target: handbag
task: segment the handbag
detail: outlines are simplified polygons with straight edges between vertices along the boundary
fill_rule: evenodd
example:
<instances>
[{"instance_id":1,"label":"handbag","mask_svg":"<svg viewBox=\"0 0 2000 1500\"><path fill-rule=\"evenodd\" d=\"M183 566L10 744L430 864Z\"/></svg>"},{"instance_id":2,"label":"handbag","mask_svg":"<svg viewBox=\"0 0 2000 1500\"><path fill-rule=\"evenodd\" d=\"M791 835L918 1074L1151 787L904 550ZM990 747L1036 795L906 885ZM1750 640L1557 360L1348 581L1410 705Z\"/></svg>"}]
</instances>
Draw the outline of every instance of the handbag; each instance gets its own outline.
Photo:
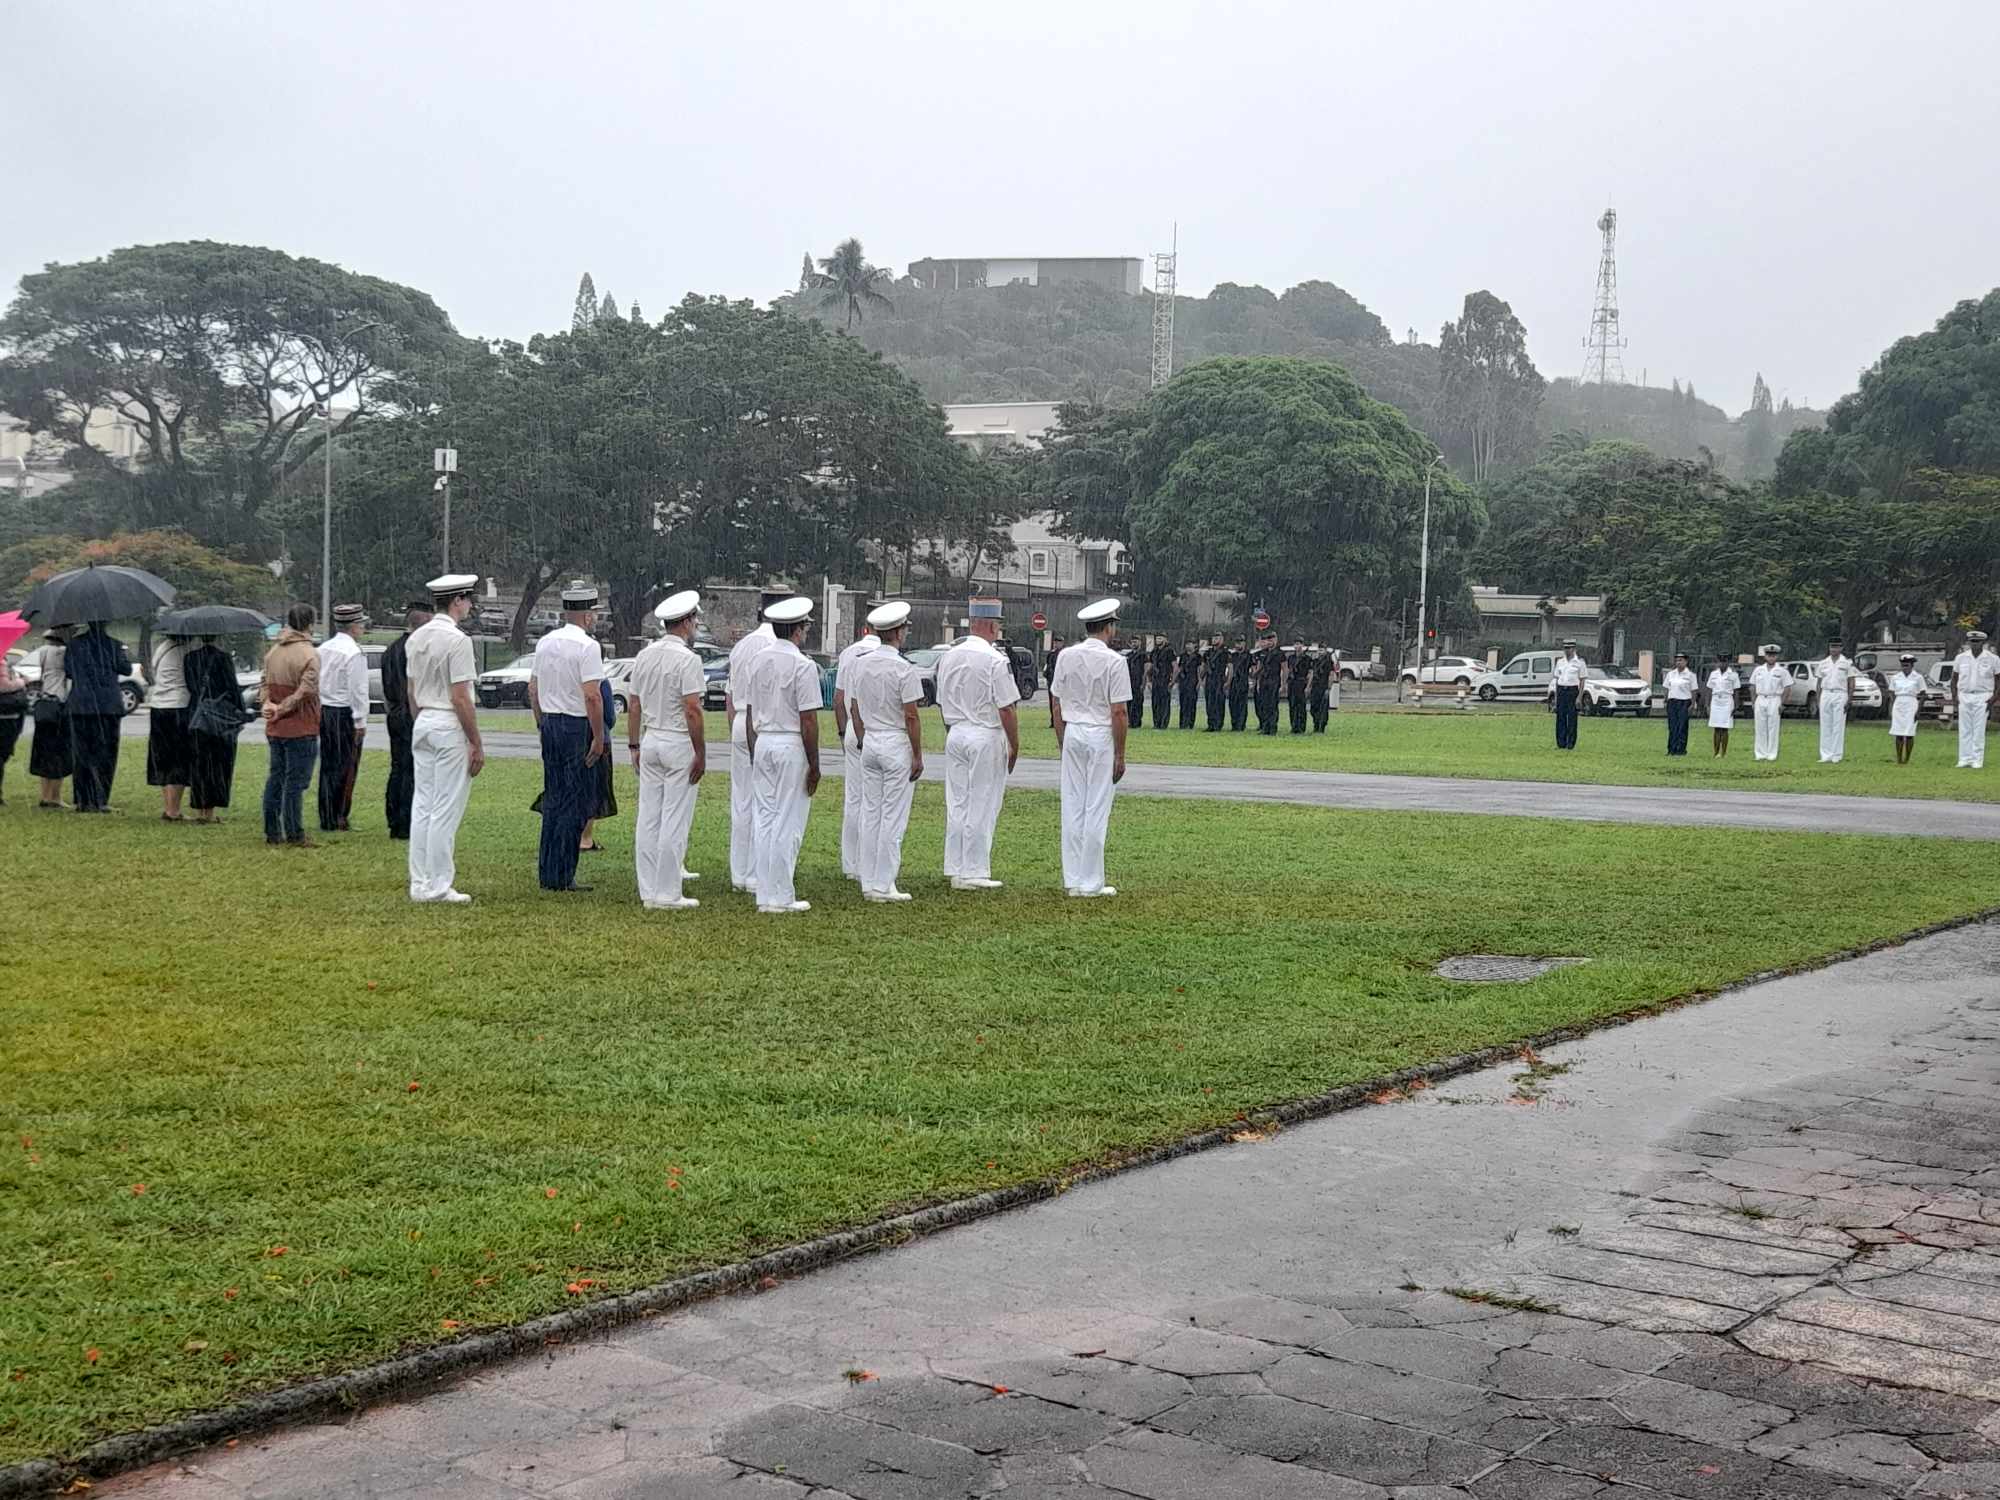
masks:
<instances>
[{"instance_id":1,"label":"handbag","mask_svg":"<svg viewBox=\"0 0 2000 1500\"><path fill-rule=\"evenodd\" d=\"M17 717L29 711L28 697L25 688L0 692L0 718Z\"/></svg>"},{"instance_id":2,"label":"handbag","mask_svg":"<svg viewBox=\"0 0 2000 1500\"><path fill-rule=\"evenodd\" d=\"M239 706L230 700L218 697L203 698L190 716L189 727L191 732L223 738L234 738L248 721Z\"/></svg>"},{"instance_id":3,"label":"handbag","mask_svg":"<svg viewBox=\"0 0 2000 1500\"><path fill-rule=\"evenodd\" d=\"M41 694L35 701L32 711L33 722L38 726L59 723L63 718L65 705L62 700Z\"/></svg>"}]
</instances>

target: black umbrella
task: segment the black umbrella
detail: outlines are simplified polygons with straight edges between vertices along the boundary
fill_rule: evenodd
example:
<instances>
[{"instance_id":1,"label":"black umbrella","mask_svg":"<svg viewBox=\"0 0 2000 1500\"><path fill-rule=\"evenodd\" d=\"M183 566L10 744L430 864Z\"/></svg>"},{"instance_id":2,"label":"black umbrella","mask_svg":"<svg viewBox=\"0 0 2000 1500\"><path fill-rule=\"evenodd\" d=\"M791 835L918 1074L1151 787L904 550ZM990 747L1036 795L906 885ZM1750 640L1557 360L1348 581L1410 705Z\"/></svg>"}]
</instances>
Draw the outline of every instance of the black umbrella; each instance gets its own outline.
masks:
<instances>
[{"instance_id":1,"label":"black umbrella","mask_svg":"<svg viewBox=\"0 0 2000 1500\"><path fill-rule=\"evenodd\" d=\"M154 629L159 633L171 636L205 636L264 632L271 623L267 617L253 609L218 605L202 605L162 613L154 623Z\"/></svg>"},{"instance_id":2,"label":"black umbrella","mask_svg":"<svg viewBox=\"0 0 2000 1500\"><path fill-rule=\"evenodd\" d=\"M34 589L20 611L40 628L152 616L157 608L174 600L176 588L148 571L123 566L94 564L56 575Z\"/></svg>"}]
</instances>

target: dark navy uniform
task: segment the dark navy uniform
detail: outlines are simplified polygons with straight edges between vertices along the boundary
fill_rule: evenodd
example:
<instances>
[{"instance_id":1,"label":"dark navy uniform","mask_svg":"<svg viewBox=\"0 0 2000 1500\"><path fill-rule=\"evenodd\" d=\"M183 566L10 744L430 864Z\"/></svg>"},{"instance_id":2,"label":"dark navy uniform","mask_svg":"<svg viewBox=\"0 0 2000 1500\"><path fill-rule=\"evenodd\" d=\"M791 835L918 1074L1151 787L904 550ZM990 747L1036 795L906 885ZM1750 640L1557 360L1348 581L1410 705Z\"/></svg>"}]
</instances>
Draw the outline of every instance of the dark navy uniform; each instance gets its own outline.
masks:
<instances>
[{"instance_id":1,"label":"dark navy uniform","mask_svg":"<svg viewBox=\"0 0 2000 1500\"><path fill-rule=\"evenodd\" d=\"M1200 651L1191 640L1184 647L1177 660L1176 690L1178 695L1180 712L1178 728L1191 729L1195 727L1202 661Z\"/></svg>"},{"instance_id":2,"label":"dark navy uniform","mask_svg":"<svg viewBox=\"0 0 2000 1500\"><path fill-rule=\"evenodd\" d=\"M1314 732L1323 733L1327 727L1330 709L1330 688L1333 665L1331 653L1322 651L1313 653L1309 670L1308 704Z\"/></svg>"},{"instance_id":3,"label":"dark navy uniform","mask_svg":"<svg viewBox=\"0 0 2000 1500\"><path fill-rule=\"evenodd\" d=\"M1223 729L1226 700L1226 680L1230 654L1224 645L1217 643L1208 648L1201 658L1205 671L1203 689L1206 712L1206 730L1211 733Z\"/></svg>"},{"instance_id":4,"label":"dark navy uniform","mask_svg":"<svg viewBox=\"0 0 2000 1500\"><path fill-rule=\"evenodd\" d=\"M1230 655L1230 680L1228 688L1228 698L1231 732L1239 732L1245 729L1251 683L1252 653L1247 646L1239 645Z\"/></svg>"},{"instance_id":5,"label":"dark navy uniform","mask_svg":"<svg viewBox=\"0 0 2000 1500\"><path fill-rule=\"evenodd\" d=\"M1288 661L1287 696L1290 712L1290 733L1301 734L1306 733L1308 722L1308 693L1311 668L1311 657L1302 642L1297 642Z\"/></svg>"},{"instance_id":6,"label":"dark navy uniform","mask_svg":"<svg viewBox=\"0 0 2000 1500\"><path fill-rule=\"evenodd\" d=\"M1130 697L1128 708L1128 727L1132 729L1143 727L1147 654L1143 645L1134 643L1125 653L1129 673Z\"/></svg>"},{"instance_id":7,"label":"dark navy uniform","mask_svg":"<svg viewBox=\"0 0 2000 1500\"><path fill-rule=\"evenodd\" d=\"M1254 665L1255 677L1254 687L1259 734L1266 735L1277 734L1283 656L1274 642L1256 652Z\"/></svg>"},{"instance_id":8,"label":"dark navy uniform","mask_svg":"<svg viewBox=\"0 0 2000 1500\"><path fill-rule=\"evenodd\" d=\"M1172 716L1172 678L1175 661L1175 652L1163 638L1155 646L1150 654L1151 674L1151 700L1153 723L1156 728L1170 728Z\"/></svg>"}]
</instances>

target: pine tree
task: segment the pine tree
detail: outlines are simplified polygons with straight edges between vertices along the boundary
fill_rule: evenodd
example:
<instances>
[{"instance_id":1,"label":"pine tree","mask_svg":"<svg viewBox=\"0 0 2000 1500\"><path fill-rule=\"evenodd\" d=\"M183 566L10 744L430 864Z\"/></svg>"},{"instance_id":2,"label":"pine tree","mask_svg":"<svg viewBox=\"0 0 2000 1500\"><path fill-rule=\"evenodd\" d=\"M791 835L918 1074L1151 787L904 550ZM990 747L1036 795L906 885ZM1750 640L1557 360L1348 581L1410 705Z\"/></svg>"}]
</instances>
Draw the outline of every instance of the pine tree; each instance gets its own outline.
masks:
<instances>
[{"instance_id":1,"label":"pine tree","mask_svg":"<svg viewBox=\"0 0 2000 1500\"><path fill-rule=\"evenodd\" d=\"M630 305L626 313L627 320L635 324L642 324L644 320L639 303L635 300Z\"/></svg>"},{"instance_id":2,"label":"pine tree","mask_svg":"<svg viewBox=\"0 0 2000 1500\"><path fill-rule=\"evenodd\" d=\"M598 305L597 296L591 274L587 270L581 277L576 296L572 320L572 332L583 332L593 325L598 315Z\"/></svg>"},{"instance_id":3,"label":"pine tree","mask_svg":"<svg viewBox=\"0 0 2000 1500\"><path fill-rule=\"evenodd\" d=\"M818 276L812 255L808 251L803 257L801 274L798 289L802 293L813 289L818 283Z\"/></svg>"},{"instance_id":4,"label":"pine tree","mask_svg":"<svg viewBox=\"0 0 2000 1500\"><path fill-rule=\"evenodd\" d=\"M1744 462L1744 479L1765 478L1773 466L1776 446L1772 394L1759 371L1755 377L1749 410L1743 420L1745 435Z\"/></svg>"},{"instance_id":5,"label":"pine tree","mask_svg":"<svg viewBox=\"0 0 2000 1500\"><path fill-rule=\"evenodd\" d=\"M599 322L619 320L620 314L614 298L610 293L606 291L596 317Z\"/></svg>"}]
</instances>

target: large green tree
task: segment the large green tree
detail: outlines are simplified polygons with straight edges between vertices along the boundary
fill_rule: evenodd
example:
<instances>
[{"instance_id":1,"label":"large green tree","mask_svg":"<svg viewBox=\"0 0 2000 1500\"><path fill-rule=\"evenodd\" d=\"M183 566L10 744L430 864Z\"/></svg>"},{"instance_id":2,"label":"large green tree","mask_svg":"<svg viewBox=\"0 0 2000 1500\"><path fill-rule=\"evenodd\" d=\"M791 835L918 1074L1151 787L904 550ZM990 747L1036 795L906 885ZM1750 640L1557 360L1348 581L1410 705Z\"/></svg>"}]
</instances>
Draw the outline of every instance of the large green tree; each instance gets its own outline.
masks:
<instances>
[{"instance_id":1,"label":"large green tree","mask_svg":"<svg viewBox=\"0 0 2000 1500\"><path fill-rule=\"evenodd\" d=\"M1483 290L1466 295L1460 318L1442 327L1438 352L1440 423L1455 441L1467 472L1476 484L1484 481L1503 465L1526 458L1532 449L1545 382L1526 352L1525 327L1506 302Z\"/></svg>"},{"instance_id":2,"label":"large green tree","mask_svg":"<svg viewBox=\"0 0 2000 1500\"><path fill-rule=\"evenodd\" d=\"M400 382L414 369L448 355L460 342L445 314L424 293L329 264L256 247L190 242L121 249L99 260L52 267L24 278L0 326L0 409L65 443L88 493L95 488L130 525L179 525L209 543L271 549L276 533L262 513L285 479L317 456L330 424L316 413L330 409L334 433L351 432L398 404ZM137 433L139 454L131 463L105 447L108 413Z\"/></svg>"}]
</instances>

